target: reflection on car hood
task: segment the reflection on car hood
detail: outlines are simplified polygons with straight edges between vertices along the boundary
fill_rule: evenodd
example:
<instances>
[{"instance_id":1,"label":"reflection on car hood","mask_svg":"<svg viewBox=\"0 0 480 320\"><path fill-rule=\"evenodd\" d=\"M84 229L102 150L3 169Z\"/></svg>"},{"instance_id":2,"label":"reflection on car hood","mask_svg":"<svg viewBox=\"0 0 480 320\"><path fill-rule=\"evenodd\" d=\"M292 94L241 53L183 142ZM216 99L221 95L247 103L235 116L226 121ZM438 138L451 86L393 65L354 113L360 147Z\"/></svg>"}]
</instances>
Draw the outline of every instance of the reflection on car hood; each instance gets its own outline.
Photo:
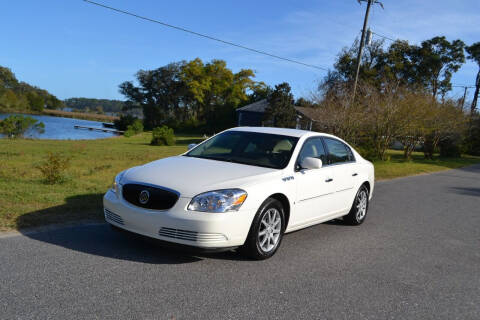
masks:
<instances>
[{"instance_id":1,"label":"reflection on car hood","mask_svg":"<svg viewBox=\"0 0 480 320\"><path fill-rule=\"evenodd\" d=\"M175 190L179 192L181 197L192 197L203 192L224 188L241 188L246 185L261 181L268 175L280 175L281 170L213 160L182 156L176 156L159 160L137 167L127 170L122 179L121 183L124 184L129 182L136 183L146 183L161 186Z\"/></svg>"}]
</instances>

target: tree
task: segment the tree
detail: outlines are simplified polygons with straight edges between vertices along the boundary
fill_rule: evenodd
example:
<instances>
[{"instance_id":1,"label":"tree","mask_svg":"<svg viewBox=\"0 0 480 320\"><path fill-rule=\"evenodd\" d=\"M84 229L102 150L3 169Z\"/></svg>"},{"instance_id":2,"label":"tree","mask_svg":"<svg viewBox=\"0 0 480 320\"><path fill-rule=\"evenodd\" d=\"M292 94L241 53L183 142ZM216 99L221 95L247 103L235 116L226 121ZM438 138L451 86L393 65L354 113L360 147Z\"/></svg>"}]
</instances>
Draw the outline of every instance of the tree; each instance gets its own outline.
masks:
<instances>
[{"instance_id":1,"label":"tree","mask_svg":"<svg viewBox=\"0 0 480 320\"><path fill-rule=\"evenodd\" d=\"M154 70L141 70L137 72L136 76L139 86L136 86L130 81L125 82L120 85L120 92L127 97L127 107L134 108L139 106L143 108L144 120L144 124L145 128L150 130L161 125L166 122L169 117L181 116L179 110L186 91L185 85L180 77L182 67L185 65L185 62L172 63Z\"/></svg>"},{"instance_id":2,"label":"tree","mask_svg":"<svg viewBox=\"0 0 480 320\"><path fill-rule=\"evenodd\" d=\"M12 109L16 107L18 103L18 99L15 93L11 89L7 89L0 97L0 107L3 107L7 109Z\"/></svg>"},{"instance_id":3,"label":"tree","mask_svg":"<svg viewBox=\"0 0 480 320\"><path fill-rule=\"evenodd\" d=\"M465 44L460 40L455 40L450 42L443 36L434 38L422 42L420 47L414 47L411 53L412 62L416 69L415 77L417 82L423 84L424 87L429 88L435 98L439 93L443 98L446 93L451 90L451 80L453 73L459 70L461 66L465 61L464 48Z\"/></svg>"},{"instance_id":4,"label":"tree","mask_svg":"<svg viewBox=\"0 0 480 320\"><path fill-rule=\"evenodd\" d=\"M433 101L431 105L431 110L425 121L426 132L424 138L424 154L427 159L433 159L433 155L440 143L454 138L463 134L465 130L465 116L462 109L453 101L448 100L440 102Z\"/></svg>"},{"instance_id":5,"label":"tree","mask_svg":"<svg viewBox=\"0 0 480 320\"><path fill-rule=\"evenodd\" d=\"M41 112L43 110L45 103L45 102L42 96L39 95L35 92L28 92L26 95L31 110L37 111Z\"/></svg>"},{"instance_id":6,"label":"tree","mask_svg":"<svg viewBox=\"0 0 480 320\"><path fill-rule=\"evenodd\" d=\"M104 112L110 112L119 113L123 110L125 103L124 101L116 100L103 99L83 98L70 98L64 100L65 105L70 108L82 111L84 111L88 108L98 110L99 106Z\"/></svg>"},{"instance_id":7,"label":"tree","mask_svg":"<svg viewBox=\"0 0 480 320\"><path fill-rule=\"evenodd\" d=\"M215 60L205 63L198 58L188 62L184 61L167 65L154 70L140 70L136 75L138 86L129 81L120 84L120 92L127 97L126 108L142 107L144 114L144 125L147 130L167 124L171 127L177 128L186 123L201 123L207 132L213 133L232 126L235 120L235 109L247 103L250 97L248 94L251 89L261 91L262 85L253 80L254 72L249 69L243 69L236 73L231 71L223 60Z\"/></svg>"},{"instance_id":8,"label":"tree","mask_svg":"<svg viewBox=\"0 0 480 320\"><path fill-rule=\"evenodd\" d=\"M245 102L245 104L249 104L262 100L267 99L269 95L273 92L273 89L269 86L267 85L263 82L254 82L249 89L251 91L248 95L248 101Z\"/></svg>"},{"instance_id":9,"label":"tree","mask_svg":"<svg viewBox=\"0 0 480 320\"><path fill-rule=\"evenodd\" d=\"M249 100L248 90L258 86L252 79L255 75L252 69L242 69L238 73L234 73L226 67L226 62L222 60L214 60L205 64L198 58L191 61L185 65L182 71L182 78L187 88L192 101L192 105L196 117L201 121L205 121L215 132L232 126L235 120L235 109Z\"/></svg>"},{"instance_id":10,"label":"tree","mask_svg":"<svg viewBox=\"0 0 480 320\"><path fill-rule=\"evenodd\" d=\"M13 72L8 68L0 66L0 88L5 89L14 89L18 86L18 81L15 76Z\"/></svg>"},{"instance_id":11,"label":"tree","mask_svg":"<svg viewBox=\"0 0 480 320\"><path fill-rule=\"evenodd\" d=\"M468 54L469 54L467 58L475 62L476 62L479 67L479 69L477 73L475 84L475 92L473 98L473 100L471 106L471 114L473 114L474 113L477 106L477 102L480 89L480 42L477 42L468 47L467 45L466 50Z\"/></svg>"},{"instance_id":12,"label":"tree","mask_svg":"<svg viewBox=\"0 0 480 320\"><path fill-rule=\"evenodd\" d=\"M0 134L4 134L9 138L14 138L23 137L27 130L31 129L35 130L39 132L44 132L44 124L33 118L28 116L16 115L12 115L0 121Z\"/></svg>"},{"instance_id":13,"label":"tree","mask_svg":"<svg viewBox=\"0 0 480 320\"><path fill-rule=\"evenodd\" d=\"M443 98L451 88L451 80L453 73L457 71L466 60L463 52L464 44L461 40L448 41L445 37L436 37L422 42L420 46L411 45L406 41L396 40L385 50L383 41L375 41L370 45L366 46L366 50L361 59L359 78L363 83L373 84L380 88L388 82L395 81L413 90L422 89L428 91L436 98L439 94ZM351 48L344 48L340 53L334 65L334 70L328 74L321 85L326 92L330 90L338 90L337 83L342 82L350 83L355 75L356 58L359 46L355 43Z\"/></svg>"},{"instance_id":14,"label":"tree","mask_svg":"<svg viewBox=\"0 0 480 320\"><path fill-rule=\"evenodd\" d=\"M296 124L296 112L294 108L294 99L291 90L290 85L285 82L275 86L275 90L271 93L267 100L268 101L268 105L265 111L265 120L270 122L276 127L295 128Z\"/></svg>"},{"instance_id":15,"label":"tree","mask_svg":"<svg viewBox=\"0 0 480 320\"><path fill-rule=\"evenodd\" d=\"M0 66L0 108L11 109L18 111L26 110L41 111L45 107L56 109L63 107L63 103L47 91L30 85L24 82L19 82L11 70Z\"/></svg>"}]
</instances>

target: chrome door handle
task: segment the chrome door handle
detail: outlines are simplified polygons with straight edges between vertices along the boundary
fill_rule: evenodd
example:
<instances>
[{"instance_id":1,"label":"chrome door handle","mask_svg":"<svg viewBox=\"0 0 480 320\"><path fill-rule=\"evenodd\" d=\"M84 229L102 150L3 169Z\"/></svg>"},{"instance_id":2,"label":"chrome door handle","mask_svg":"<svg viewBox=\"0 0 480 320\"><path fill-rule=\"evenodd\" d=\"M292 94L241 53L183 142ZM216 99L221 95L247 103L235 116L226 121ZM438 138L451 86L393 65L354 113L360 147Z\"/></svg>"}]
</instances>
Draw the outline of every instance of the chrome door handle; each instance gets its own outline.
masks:
<instances>
[{"instance_id":1,"label":"chrome door handle","mask_svg":"<svg viewBox=\"0 0 480 320\"><path fill-rule=\"evenodd\" d=\"M357 176L359 174L357 173L353 173L352 176Z\"/></svg>"},{"instance_id":2,"label":"chrome door handle","mask_svg":"<svg viewBox=\"0 0 480 320\"><path fill-rule=\"evenodd\" d=\"M327 183L333 181L333 179L331 178L327 179L324 181L327 182Z\"/></svg>"}]
</instances>

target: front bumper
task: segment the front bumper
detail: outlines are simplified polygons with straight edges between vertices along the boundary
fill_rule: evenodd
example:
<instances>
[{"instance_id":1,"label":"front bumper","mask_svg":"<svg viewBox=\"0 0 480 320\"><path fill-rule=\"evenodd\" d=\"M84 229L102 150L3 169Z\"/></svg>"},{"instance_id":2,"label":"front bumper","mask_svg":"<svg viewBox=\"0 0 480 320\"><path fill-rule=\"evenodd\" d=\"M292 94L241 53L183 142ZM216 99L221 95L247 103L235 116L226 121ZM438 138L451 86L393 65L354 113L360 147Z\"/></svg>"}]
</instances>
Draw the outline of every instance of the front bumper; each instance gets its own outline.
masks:
<instances>
[{"instance_id":1,"label":"front bumper","mask_svg":"<svg viewBox=\"0 0 480 320\"><path fill-rule=\"evenodd\" d=\"M115 194L111 189L103 197L104 211L106 221L118 227L135 233L169 242L204 248L225 248L243 245L248 234L252 220L256 212L251 210L244 210L222 213L210 213L191 211L186 209L191 199L180 197L177 202L171 209L164 211L146 209L134 206Z\"/></svg>"}]
</instances>

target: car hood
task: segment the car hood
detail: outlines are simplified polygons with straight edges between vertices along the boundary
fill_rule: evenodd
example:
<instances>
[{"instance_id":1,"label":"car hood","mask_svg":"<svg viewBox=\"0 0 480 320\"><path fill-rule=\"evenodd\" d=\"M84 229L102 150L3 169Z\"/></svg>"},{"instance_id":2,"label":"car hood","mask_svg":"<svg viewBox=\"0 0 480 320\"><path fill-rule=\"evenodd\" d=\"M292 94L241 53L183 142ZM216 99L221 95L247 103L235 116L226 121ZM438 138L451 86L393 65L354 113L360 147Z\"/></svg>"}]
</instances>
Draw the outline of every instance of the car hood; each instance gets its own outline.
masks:
<instances>
[{"instance_id":1,"label":"car hood","mask_svg":"<svg viewBox=\"0 0 480 320\"><path fill-rule=\"evenodd\" d=\"M176 156L159 160L140 166L131 168L126 171L121 180L121 184L130 183L145 183L165 187L179 192L181 197L192 197L200 193L223 188L241 188L263 180L269 176L275 176L280 175L281 170L214 160L205 159L183 156Z\"/></svg>"}]
</instances>

